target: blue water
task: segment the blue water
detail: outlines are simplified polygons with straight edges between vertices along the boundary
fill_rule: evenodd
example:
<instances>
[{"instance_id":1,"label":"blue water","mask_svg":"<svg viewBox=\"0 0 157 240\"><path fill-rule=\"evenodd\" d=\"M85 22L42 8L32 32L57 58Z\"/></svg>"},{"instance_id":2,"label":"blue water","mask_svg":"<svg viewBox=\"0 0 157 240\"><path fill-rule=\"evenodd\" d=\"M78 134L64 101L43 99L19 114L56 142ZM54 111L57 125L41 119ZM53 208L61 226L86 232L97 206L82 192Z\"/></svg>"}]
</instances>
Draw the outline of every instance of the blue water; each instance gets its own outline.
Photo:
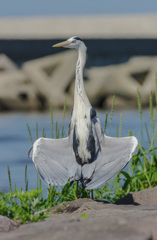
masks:
<instances>
[{"instance_id":1,"label":"blue water","mask_svg":"<svg viewBox=\"0 0 157 240\"><path fill-rule=\"evenodd\" d=\"M157 13L157 1L155 0L125 0L81 0L73 1L75 0L68 0L64 1L62 0L58 1L54 0L29 0L25 1L15 0L0 0L0 17L27 16L42 16L71 15L94 14L117 14L140 13Z\"/></svg>"},{"instance_id":2,"label":"blue water","mask_svg":"<svg viewBox=\"0 0 157 240\"><path fill-rule=\"evenodd\" d=\"M0 117L0 191L5 191L9 190L9 184L7 170L7 166L11 167L10 168L11 172L12 185L14 186L15 182L18 188L24 188L25 183L24 182L25 164L28 163L28 171L29 189L36 188L37 180L37 175L32 160L27 157L31 144L29 136L27 129L27 123L28 123L32 133L33 141L35 141L36 135L36 121L38 124L39 138L42 134L43 127L44 129L45 127L46 137L51 137L52 132L51 127L50 114L36 113L31 114L23 113L11 113L7 114L1 114ZM122 136L128 136L128 130L132 130L132 132L138 139L141 143L140 130L140 124L139 115L136 110L132 110L128 111L123 111L122 124ZM111 128L111 130L109 126L110 114L109 115L107 129L107 135L112 136L116 136L116 125L120 126L119 125L121 111L114 112ZM143 122L146 122L148 124L149 132L151 132L150 123L149 111L145 110L143 113ZM54 123L57 120L60 129L62 125L62 114L57 112L54 116ZM105 112L97 112L100 119L102 126L104 126L105 116ZM65 129L67 133L68 130L68 126L70 119L70 114L66 114L65 125ZM148 146L148 142L145 134L144 136L145 141L143 145ZM46 190L46 187L43 183L43 186Z\"/></svg>"}]
</instances>

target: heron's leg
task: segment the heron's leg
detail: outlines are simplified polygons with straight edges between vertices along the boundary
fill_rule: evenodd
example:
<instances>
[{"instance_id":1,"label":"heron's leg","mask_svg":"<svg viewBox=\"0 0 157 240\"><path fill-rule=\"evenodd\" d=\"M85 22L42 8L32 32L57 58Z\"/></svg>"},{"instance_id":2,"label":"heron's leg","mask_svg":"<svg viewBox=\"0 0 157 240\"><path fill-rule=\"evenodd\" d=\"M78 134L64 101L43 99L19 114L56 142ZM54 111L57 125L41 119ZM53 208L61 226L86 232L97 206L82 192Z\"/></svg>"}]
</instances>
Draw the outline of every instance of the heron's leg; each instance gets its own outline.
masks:
<instances>
[{"instance_id":1,"label":"heron's leg","mask_svg":"<svg viewBox=\"0 0 157 240\"><path fill-rule=\"evenodd\" d=\"M76 199L78 199L78 187L79 181L77 181L77 185L76 192Z\"/></svg>"},{"instance_id":2,"label":"heron's leg","mask_svg":"<svg viewBox=\"0 0 157 240\"><path fill-rule=\"evenodd\" d=\"M91 191L91 199L94 200L93 188Z\"/></svg>"}]
</instances>

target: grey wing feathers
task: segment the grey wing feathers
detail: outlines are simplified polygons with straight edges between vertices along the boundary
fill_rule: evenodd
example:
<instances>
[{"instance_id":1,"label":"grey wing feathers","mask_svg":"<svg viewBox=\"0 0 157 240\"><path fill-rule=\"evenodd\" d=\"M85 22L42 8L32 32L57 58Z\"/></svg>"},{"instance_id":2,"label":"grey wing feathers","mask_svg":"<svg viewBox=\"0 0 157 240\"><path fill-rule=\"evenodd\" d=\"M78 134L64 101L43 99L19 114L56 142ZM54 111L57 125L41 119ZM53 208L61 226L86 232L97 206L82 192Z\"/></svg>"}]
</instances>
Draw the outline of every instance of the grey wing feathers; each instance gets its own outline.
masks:
<instances>
[{"instance_id":1,"label":"grey wing feathers","mask_svg":"<svg viewBox=\"0 0 157 240\"><path fill-rule=\"evenodd\" d=\"M122 169L123 169L134 154L136 154L138 143L136 138L134 137L115 138L104 136L104 138L101 142L100 144L101 148L95 163L95 169L92 178L92 180L86 185L86 189L92 189L97 188L103 185L116 174Z\"/></svg>"},{"instance_id":2,"label":"grey wing feathers","mask_svg":"<svg viewBox=\"0 0 157 240\"><path fill-rule=\"evenodd\" d=\"M40 138L34 143L33 147L34 148L29 151L29 156L33 158L32 159L35 165L37 171L42 179L46 184L55 185L61 185L59 186L65 185L70 176L75 178L75 173L78 167L73 165L76 165L74 155L70 147L69 140L68 138L60 139L56 139ZM73 167L71 170L71 166L74 166Z\"/></svg>"},{"instance_id":3,"label":"grey wing feathers","mask_svg":"<svg viewBox=\"0 0 157 240\"><path fill-rule=\"evenodd\" d=\"M138 147L138 142L136 138L134 137L115 138L109 137L103 134L99 120L97 118L95 125L97 136L99 140L100 148L97 158L95 162L95 168L92 176L92 180L87 184L86 185L86 189L92 189L97 188L103 185L116 174L122 169L124 168L131 158L132 156L136 154Z\"/></svg>"}]
</instances>

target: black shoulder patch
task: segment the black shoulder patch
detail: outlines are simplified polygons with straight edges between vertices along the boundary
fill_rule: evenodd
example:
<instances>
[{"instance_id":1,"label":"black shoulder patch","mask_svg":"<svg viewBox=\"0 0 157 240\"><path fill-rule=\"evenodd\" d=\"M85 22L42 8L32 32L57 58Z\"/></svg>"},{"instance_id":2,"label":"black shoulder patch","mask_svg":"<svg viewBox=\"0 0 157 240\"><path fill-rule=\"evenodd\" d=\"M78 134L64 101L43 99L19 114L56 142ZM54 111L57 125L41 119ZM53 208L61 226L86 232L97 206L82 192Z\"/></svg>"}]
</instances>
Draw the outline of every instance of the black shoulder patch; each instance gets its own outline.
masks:
<instances>
[{"instance_id":1,"label":"black shoulder patch","mask_svg":"<svg viewBox=\"0 0 157 240\"><path fill-rule=\"evenodd\" d=\"M77 132L77 128L75 124L74 128L73 137L73 149L75 154L76 160L78 164L82 165L82 161L79 155L78 150L80 143Z\"/></svg>"},{"instance_id":2,"label":"black shoulder patch","mask_svg":"<svg viewBox=\"0 0 157 240\"><path fill-rule=\"evenodd\" d=\"M90 113L90 117L92 120L95 116L96 118L96 112L94 108L91 108Z\"/></svg>"},{"instance_id":3,"label":"black shoulder patch","mask_svg":"<svg viewBox=\"0 0 157 240\"><path fill-rule=\"evenodd\" d=\"M79 37L74 37L75 40L79 40L82 41Z\"/></svg>"},{"instance_id":4,"label":"black shoulder patch","mask_svg":"<svg viewBox=\"0 0 157 240\"><path fill-rule=\"evenodd\" d=\"M88 160L87 158L87 163L92 163L94 159L96 151L95 146L95 140L92 132L91 132L88 138L87 144L87 148L91 155L91 156Z\"/></svg>"}]
</instances>

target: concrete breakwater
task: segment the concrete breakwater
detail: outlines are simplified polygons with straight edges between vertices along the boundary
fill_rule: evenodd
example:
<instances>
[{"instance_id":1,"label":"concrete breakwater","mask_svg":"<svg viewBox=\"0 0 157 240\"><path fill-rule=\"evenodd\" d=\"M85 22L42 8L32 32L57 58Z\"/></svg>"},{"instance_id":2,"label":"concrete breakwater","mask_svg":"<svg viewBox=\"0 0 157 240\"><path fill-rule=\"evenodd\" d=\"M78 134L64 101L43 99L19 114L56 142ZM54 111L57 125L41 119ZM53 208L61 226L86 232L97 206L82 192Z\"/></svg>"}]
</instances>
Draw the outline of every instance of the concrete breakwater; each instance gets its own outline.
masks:
<instances>
[{"instance_id":1,"label":"concrete breakwater","mask_svg":"<svg viewBox=\"0 0 157 240\"><path fill-rule=\"evenodd\" d=\"M0 55L0 111L11 110L29 111L32 110L48 110L51 102L55 108L62 108L66 98L67 107L71 108L73 104L74 81L75 77L75 66L77 59L77 55L75 51L67 51L66 51L27 61L22 64L20 68L9 58L3 54ZM137 107L137 88L140 92L143 106L147 107L149 104L149 94L151 90L155 95L155 75L157 67L157 57L153 56L149 57L136 56L138 57L131 57L128 61L117 65L95 66L87 67L84 72L85 78L85 87L89 98L93 106L99 108L107 108L111 107L113 95L116 95L116 107Z\"/></svg>"},{"instance_id":2,"label":"concrete breakwater","mask_svg":"<svg viewBox=\"0 0 157 240\"><path fill-rule=\"evenodd\" d=\"M156 31L157 15L133 15L131 16L112 16L74 17L22 19L0 19L0 111L9 110L47 110L51 101L55 108L63 107L65 97L67 100L67 107L72 107L73 103L73 93L75 74L75 64L78 57L74 51L62 51L65 49L52 49L51 46L55 43L63 40L73 35L79 35L85 42L88 48L88 55L86 67L84 75L85 79L85 86L90 100L94 107L102 108L107 108L111 106L112 96L116 94L116 103L117 107L133 107L137 106L136 94L138 88L141 93L143 107L149 106L149 94L151 90L155 95L155 75L157 67L157 36Z\"/></svg>"}]
</instances>

